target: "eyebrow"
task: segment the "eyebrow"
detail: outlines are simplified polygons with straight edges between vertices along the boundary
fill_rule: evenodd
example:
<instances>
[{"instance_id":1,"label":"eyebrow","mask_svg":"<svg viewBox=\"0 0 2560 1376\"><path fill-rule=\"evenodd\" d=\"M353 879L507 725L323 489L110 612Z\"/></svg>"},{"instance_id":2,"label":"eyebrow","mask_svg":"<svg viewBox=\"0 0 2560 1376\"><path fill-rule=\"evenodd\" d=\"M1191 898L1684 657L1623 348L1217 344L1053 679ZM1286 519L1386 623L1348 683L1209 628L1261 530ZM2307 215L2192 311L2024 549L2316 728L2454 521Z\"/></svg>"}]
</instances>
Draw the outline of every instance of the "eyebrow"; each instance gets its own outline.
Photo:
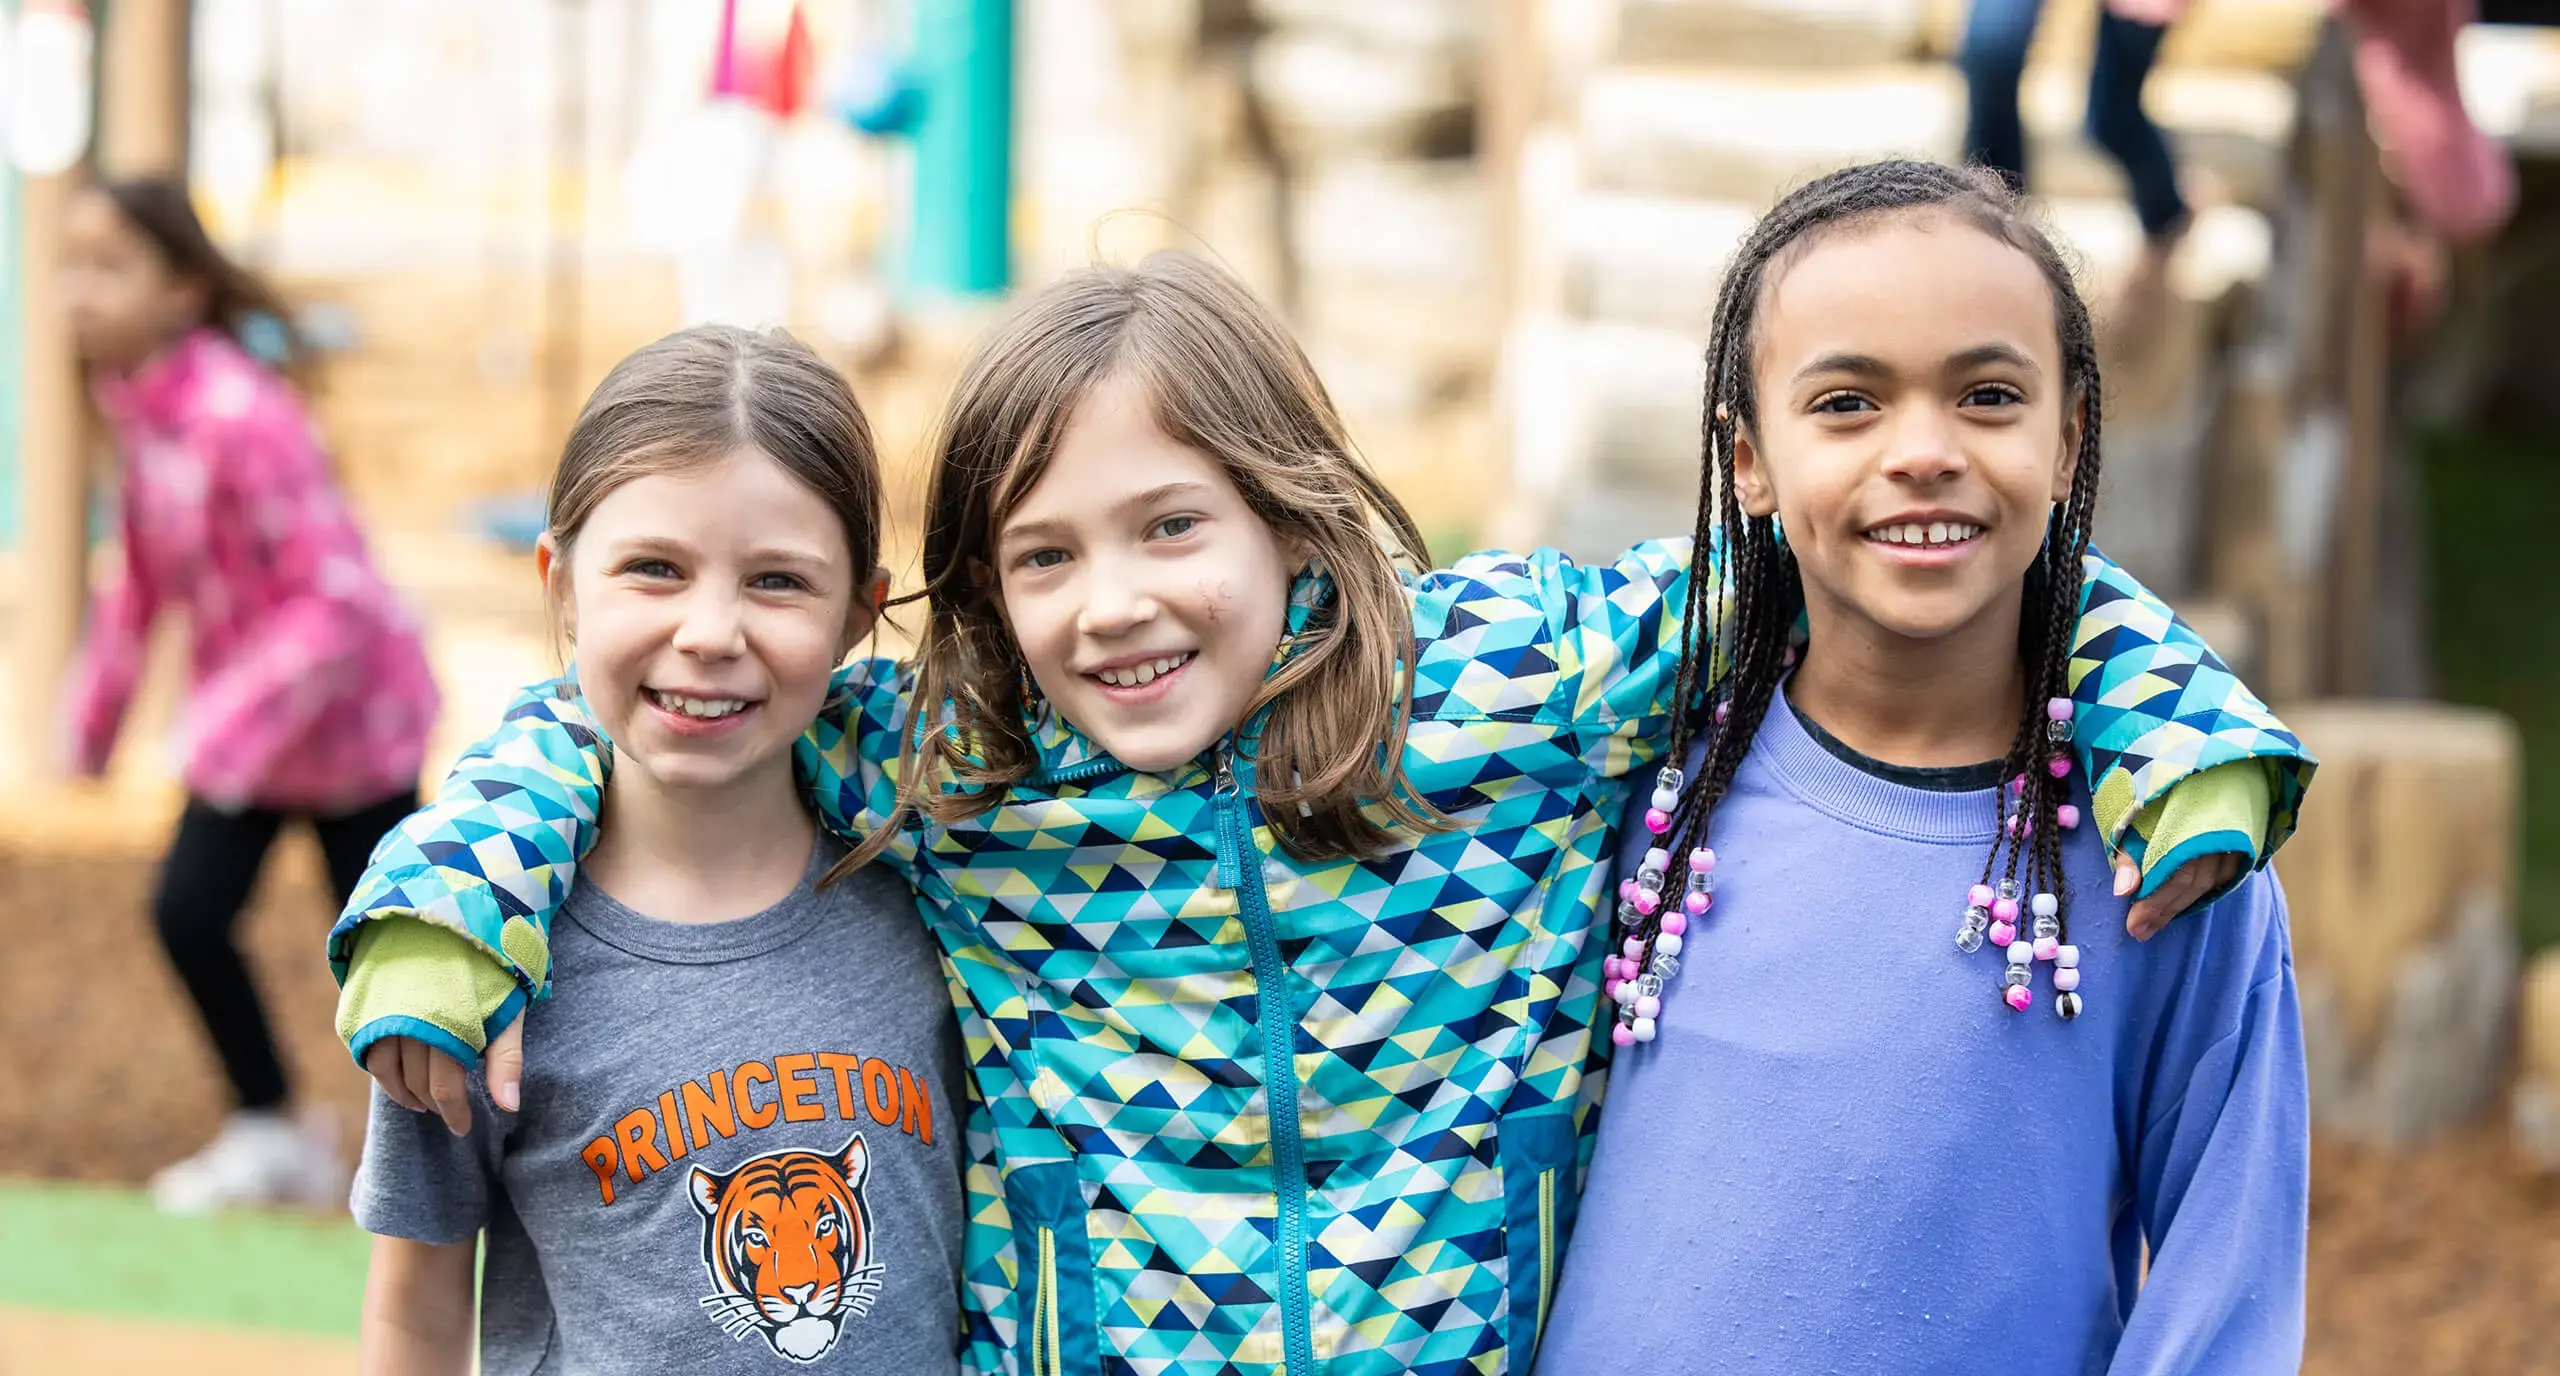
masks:
<instances>
[{"instance_id":1,"label":"eyebrow","mask_svg":"<svg viewBox=\"0 0 2560 1376\"><path fill-rule=\"evenodd\" d=\"M695 555L699 550L687 542L660 536L637 536L612 542L607 548L615 557L623 559L652 555ZM824 554L800 548L775 545L758 545L747 551L751 562L784 563L822 569L829 561Z\"/></svg>"},{"instance_id":2,"label":"eyebrow","mask_svg":"<svg viewBox=\"0 0 2560 1376\"><path fill-rule=\"evenodd\" d=\"M1891 376L1894 370L1882 360L1870 355L1836 352L1818 356L1798 371L1793 380L1799 383L1811 377L1827 375L1843 375L1872 379ZM1975 346L1952 355L1945 364L1945 372L1967 372L1995 364L2006 365L2032 375L2040 375L2041 370L2027 354L2008 344L1993 343Z\"/></svg>"},{"instance_id":3,"label":"eyebrow","mask_svg":"<svg viewBox=\"0 0 2560 1376\"><path fill-rule=\"evenodd\" d=\"M1109 510L1114 514L1151 507L1171 497L1209 490L1206 484L1190 480L1177 480L1142 491L1113 504ZM1066 523L1062 517L1008 524L999 534L998 544L1032 538L1052 538L1064 531Z\"/></svg>"}]
</instances>

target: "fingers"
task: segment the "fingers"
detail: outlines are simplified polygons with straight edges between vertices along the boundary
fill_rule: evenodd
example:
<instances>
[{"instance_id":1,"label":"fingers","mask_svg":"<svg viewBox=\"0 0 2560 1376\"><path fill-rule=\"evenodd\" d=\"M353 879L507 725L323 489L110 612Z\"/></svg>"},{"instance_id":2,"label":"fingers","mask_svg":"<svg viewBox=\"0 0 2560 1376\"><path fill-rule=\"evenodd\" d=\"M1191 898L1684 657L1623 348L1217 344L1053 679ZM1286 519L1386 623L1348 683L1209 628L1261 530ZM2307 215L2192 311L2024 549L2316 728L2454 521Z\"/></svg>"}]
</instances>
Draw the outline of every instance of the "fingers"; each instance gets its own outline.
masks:
<instances>
[{"instance_id":1,"label":"fingers","mask_svg":"<svg viewBox=\"0 0 2560 1376\"><path fill-rule=\"evenodd\" d=\"M520 1016L491 1040L484 1057L486 1079L492 1099L499 1108L514 1113L519 1106L523 1056L523 1020Z\"/></svg>"},{"instance_id":2,"label":"fingers","mask_svg":"<svg viewBox=\"0 0 2560 1376\"><path fill-rule=\"evenodd\" d=\"M2113 894L2118 897L2124 897L2133 893L2140 883L2140 868L2131 858L2122 858L2117 861L2114 872Z\"/></svg>"},{"instance_id":3,"label":"fingers","mask_svg":"<svg viewBox=\"0 0 2560 1376\"><path fill-rule=\"evenodd\" d=\"M466 1071L460 1064L442 1053L429 1052L429 1097L451 1133L460 1137L468 1133L472 1120Z\"/></svg>"},{"instance_id":4,"label":"fingers","mask_svg":"<svg viewBox=\"0 0 2560 1376\"><path fill-rule=\"evenodd\" d=\"M2138 941L2147 941L2201 898L2231 881L2240 871L2242 856L2225 853L2200 858L2180 867L2154 894L2133 904L2127 916L2127 933ZM2124 890L2123 871L2119 870L2119 893Z\"/></svg>"},{"instance_id":5,"label":"fingers","mask_svg":"<svg viewBox=\"0 0 2560 1376\"><path fill-rule=\"evenodd\" d=\"M367 1050L364 1064L367 1072L391 1101L412 1112L428 1112L428 1105L410 1090L402 1072L402 1044L411 1040L406 1038L386 1038L378 1041Z\"/></svg>"}]
</instances>

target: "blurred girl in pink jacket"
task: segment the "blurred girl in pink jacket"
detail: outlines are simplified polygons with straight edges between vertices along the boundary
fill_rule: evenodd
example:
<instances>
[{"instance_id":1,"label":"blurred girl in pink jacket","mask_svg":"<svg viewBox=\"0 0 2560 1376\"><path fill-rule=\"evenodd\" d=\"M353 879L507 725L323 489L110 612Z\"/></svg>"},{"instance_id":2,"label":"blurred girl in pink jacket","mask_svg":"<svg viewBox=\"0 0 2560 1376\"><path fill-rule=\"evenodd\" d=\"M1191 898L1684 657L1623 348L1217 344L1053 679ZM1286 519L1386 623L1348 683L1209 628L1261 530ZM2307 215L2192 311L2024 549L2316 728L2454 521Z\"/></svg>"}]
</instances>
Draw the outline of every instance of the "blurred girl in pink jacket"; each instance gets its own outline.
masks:
<instances>
[{"instance_id":1,"label":"blurred girl in pink jacket","mask_svg":"<svg viewBox=\"0 0 2560 1376\"><path fill-rule=\"evenodd\" d=\"M289 817L310 819L342 903L382 833L414 808L424 745L439 704L414 618L378 575L298 394L251 347L291 367L296 354L277 298L212 244L179 181L146 178L87 188L70 207L63 283L73 333L120 454L121 572L93 604L70 695L69 752L78 773L103 773L143 665L150 626L163 607L185 606L193 642L183 720L183 768L189 799L158 883L153 917L165 949L200 1013L239 1103L214 1142L153 1181L162 1207L189 1212L242 1203L335 1202L345 1182L324 1141L286 1114L286 1081L259 998L231 938L268 849Z\"/></svg>"}]
</instances>

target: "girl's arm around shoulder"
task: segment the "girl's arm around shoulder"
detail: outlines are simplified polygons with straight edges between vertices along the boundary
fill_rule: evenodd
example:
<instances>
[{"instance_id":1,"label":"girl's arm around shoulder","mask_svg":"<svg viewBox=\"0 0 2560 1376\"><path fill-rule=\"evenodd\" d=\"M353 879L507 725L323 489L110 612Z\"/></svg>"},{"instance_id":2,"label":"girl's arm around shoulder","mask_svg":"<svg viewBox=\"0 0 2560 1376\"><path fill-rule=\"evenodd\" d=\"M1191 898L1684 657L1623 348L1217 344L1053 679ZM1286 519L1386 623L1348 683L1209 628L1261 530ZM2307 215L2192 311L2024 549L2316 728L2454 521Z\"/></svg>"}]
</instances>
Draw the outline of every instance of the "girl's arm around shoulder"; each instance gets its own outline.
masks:
<instances>
[{"instance_id":1,"label":"girl's arm around shoulder","mask_svg":"<svg viewBox=\"0 0 2560 1376\"><path fill-rule=\"evenodd\" d=\"M2085 559L2082 612L2073 632L2067 681L2074 701L2073 748L2087 774L2096 821L2110 849L2138 865L2143 896L2153 894L2177 869L2239 837L2253 846L2249 868L2263 868L2293 831L2317 762L2294 734L2236 677L2196 632L2127 572L2093 550ZM2238 826L2208 815L2223 808L2179 809L2169 800L2190 786L2217 792L2222 803L2243 795L2261 810ZM2252 761L2264 779L2264 794L2247 771L2215 771Z\"/></svg>"},{"instance_id":2,"label":"girl's arm around shoulder","mask_svg":"<svg viewBox=\"0 0 2560 1376\"><path fill-rule=\"evenodd\" d=\"M1413 582L1416 648L1415 718L1420 719L1476 717L1546 722L1586 733L1596 772L1614 777L1658 755L1667 736L1680 661L1682 629L1691 595L1692 541L1682 537L1640 543L1606 564L1580 564L1556 550L1475 553Z\"/></svg>"},{"instance_id":3,"label":"girl's arm around shoulder","mask_svg":"<svg viewBox=\"0 0 2560 1376\"><path fill-rule=\"evenodd\" d=\"M573 884L580 860L595 844L603 794L612 766L611 743L589 714L572 677L528 688L509 708L498 730L463 752L430 804L407 819L380 843L329 939L330 966L342 985L340 1032L360 1065L370 1045L386 1036L416 1036L467 1067L528 998L548 992L548 926ZM890 660L860 659L838 671L821 713L795 748L795 765L825 826L853 842L886 817L894 791L893 758L904 711L906 676ZM415 934L375 946L357 941L368 925L401 918L451 935L440 942ZM358 960L406 961L400 977L357 979ZM475 959L507 974L505 986L448 966ZM474 1007L418 1001L421 993L465 991Z\"/></svg>"},{"instance_id":4,"label":"girl's arm around shoulder","mask_svg":"<svg viewBox=\"0 0 2560 1376\"><path fill-rule=\"evenodd\" d=\"M2308 1097L2300 1017L2281 888L2272 874L2260 872L2207 909L2182 920L2173 933L2190 942L2159 1029L2124 1054L2150 1057L2142 1068L2134 1190L2151 1261L2110 1372L2123 1376L2209 1371L2294 1371L2302 1358L2308 1214ZM2156 943L2135 959L2164 953Z\"/></svg>"}]
</instances>

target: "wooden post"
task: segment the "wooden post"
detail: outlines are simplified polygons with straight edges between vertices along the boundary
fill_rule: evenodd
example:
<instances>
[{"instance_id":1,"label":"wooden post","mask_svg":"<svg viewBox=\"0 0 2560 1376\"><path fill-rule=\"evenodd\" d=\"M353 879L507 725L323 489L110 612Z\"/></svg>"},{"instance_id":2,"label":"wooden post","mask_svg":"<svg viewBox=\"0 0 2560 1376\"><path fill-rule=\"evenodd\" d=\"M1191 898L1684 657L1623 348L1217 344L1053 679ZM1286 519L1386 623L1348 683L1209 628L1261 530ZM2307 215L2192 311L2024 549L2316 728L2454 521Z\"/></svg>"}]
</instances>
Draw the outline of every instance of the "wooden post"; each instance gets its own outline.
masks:
<instances>
[{"instance_id":1,"label":"wooden post","mask_svg":"<svg viewBox=\"0 0 2560 1376\"><path fill-rule=\"evenodd\" d=\"M25 766L38 777L58 776L64 758L61 689L77 640L85 591L87 409L59 286L64 215L81 175L76 171L19 180L22 416L20 434L20 591L13 671L18 720L15 724Z\"/></svg>"},{"instance_id":2,"label":"wooden post","mask_svg":"<svg viewBox=\"0 0 2560 1376\"><path fill-rule=\"evenodd\" d=\"M2545 1169L2560 1171L2560 949L2544 951L2533 960L2523 981L2519 1027L2520 1072L2512 1106L2514 1140L2523 1156Z\"/></svg>"},{"instance_id":3,"label":"wooden post","mask_svg":"<svg viewBox=\"0 0 2560 1376\"><path fill-rule=\"evenodd\" d=\"M184 172L187 164L189 121L189 6L186 0L116 0L104 10L105 25L100 37L102 103L96 156L101 170L111 177Z\"/></svg>"},{"instance_id":4,"label":"wooden post","mask_svg":"<svg viewBox=\"0 0 2560 1376\"><path fill-rule=\"evenodd\" d=\"M2329 702L2289 707L2285 717L2322 762L2318 786L2277 866L2287 891L2315 1119L2322 1127L2374 1143L2409 1143L2460 1122L2484 1106L2502 1085L2519 960L2515 912L2521 749L2512 723L2495 712L2439 705Z\"/></svg>"}]
</instances>

